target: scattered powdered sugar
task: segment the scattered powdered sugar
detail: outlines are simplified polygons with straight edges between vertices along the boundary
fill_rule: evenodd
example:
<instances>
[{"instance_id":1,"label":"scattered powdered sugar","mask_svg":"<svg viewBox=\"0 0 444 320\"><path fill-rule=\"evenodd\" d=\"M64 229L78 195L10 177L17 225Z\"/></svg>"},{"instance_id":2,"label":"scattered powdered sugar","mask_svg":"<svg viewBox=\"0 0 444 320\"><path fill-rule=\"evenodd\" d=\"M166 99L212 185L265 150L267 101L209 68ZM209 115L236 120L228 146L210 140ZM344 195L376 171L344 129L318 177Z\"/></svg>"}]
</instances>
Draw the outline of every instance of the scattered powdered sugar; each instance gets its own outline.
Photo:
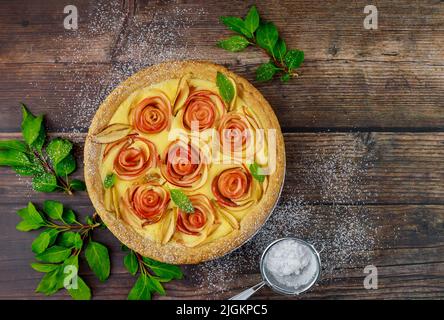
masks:
<instances>
[{"instance_id":1,"label":"scattered powdered sugar","mask_svg":"<svg viewBox=\"0 0 444 320\"><path fill-rule=\"evenodd\" d=\"M302 175L300 184L304 187L303 191L291 188L285 188L281 199L268 221L250 241L237 250L221 258L198 265L189 267L188 274L196 283L200 283L204 287L210 286L213 291L222 291L239 287L248 283L253 284L259 281L259 263L262 252L271 242L279 238L290 236L302 239L314 245L320 253L322 267L320 284L333 281L338 270L364 266L371 262L373 249L376 245L377 231L373 225L372 218L366 207L358 205L365 202L372 195L365 189L363 180L371 164L373 155L362 152L365 147L361 139L357 138L325 149L316 150L313 154L301 155L301 164L287 164L287 174ZM319 193L319 200L306 202L304 195ZM323 134L319 134L320 140Z\"/></svg>"}]
</instances>

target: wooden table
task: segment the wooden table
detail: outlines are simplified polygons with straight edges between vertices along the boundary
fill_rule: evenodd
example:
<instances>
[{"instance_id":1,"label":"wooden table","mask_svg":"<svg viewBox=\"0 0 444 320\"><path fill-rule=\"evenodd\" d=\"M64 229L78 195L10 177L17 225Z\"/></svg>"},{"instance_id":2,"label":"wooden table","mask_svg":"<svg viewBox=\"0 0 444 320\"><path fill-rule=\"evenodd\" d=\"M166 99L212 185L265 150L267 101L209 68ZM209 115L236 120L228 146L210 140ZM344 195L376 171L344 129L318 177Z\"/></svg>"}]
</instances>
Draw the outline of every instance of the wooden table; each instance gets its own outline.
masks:
<instances>
[{"instance_id":1,"label":"wooden table","mask_svg":"<svg viewBox=\"0 0 444 320\"><path fill-rule=\"evenodd\" d=\"M444 3L440 1L375 1L379 12L378 30L367 30L363 27L364 7L373 1L260 1L257 5L263 18L274 21L290 47L304 49L306 59L301 70L301 77L282 85L278 79L267 84L254 81L254 68L268 59L257 49L251 48L241 53L231 53L215 47L216 40L231 34L218 20L219 15L245 15L252 1L182 1L176 2L127 0L104 5L105 1L66 1L77 6L79 13L79 29L75 31L63 29L64 2L54 0L36 1L4 1L0 2L0 139L19 137L21 116L18 102L24 101L34 113L46 113L46 126L52 135L66 135L76 142L76 151L80 162L84 137L95 110L110 88L137 69L166 59L199 58L222 64L253 82L273 106L284 132L287 156L287 178L276 215L252 242L222 260L203 265L184 267L185 279L167 284L167 299L184 298L203 299L226 298L259 281L257 265L260 249L275 237L289 235L302 237L325 249L321 254L325 266L321 282L301 299L444 298ZM28 178L19 178L7 168L0 168L0 299L40 299L45 297L33 292L41 276L28 266L34 260L29 246L35 235L16 231L15 226L19 219L15 212L29 201L40 204L46 199L58 199L83 215L92 213L93 209L86 192L71 197L61 194L45 194L32 192ZM95 299L124 299L135 280L124 269L118 241L106 230L96 238L111 247L112 275L105 284L99 282L83 264L81 272L92 288ZM378 290L366 290L363 285L365 266L372 264L378 268ZM267 299L283 298L265 288L256 297ZM66 299L66 293L61 292L51 298ZM82 177L81 167L76 175Z\"/></svg>"}]
</instances>

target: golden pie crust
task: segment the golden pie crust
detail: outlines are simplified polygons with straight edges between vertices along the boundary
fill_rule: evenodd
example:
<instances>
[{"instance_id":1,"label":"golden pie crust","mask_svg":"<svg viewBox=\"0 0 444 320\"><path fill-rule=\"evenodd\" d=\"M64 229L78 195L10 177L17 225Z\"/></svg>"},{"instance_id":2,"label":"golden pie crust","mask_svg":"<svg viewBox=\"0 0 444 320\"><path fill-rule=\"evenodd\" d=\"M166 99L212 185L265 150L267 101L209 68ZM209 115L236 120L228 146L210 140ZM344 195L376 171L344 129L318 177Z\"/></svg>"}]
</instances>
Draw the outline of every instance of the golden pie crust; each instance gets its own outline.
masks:
<instances>
[{"instance_id":1,"label":"golden pie crust","mask_svg":"<svg viewBox=\"0 0 444 320\"><path fill-rule=\"evenodd\" d=\"M271 107L258 90L245 79L231 72L222 66L204 61L173 61L156 65L145 69L133 75L114 89L101 105L95 115L90 127L85 143L84 157L85 167L85 180L90 198L97 212L108 228L123 244L143 255L163 262L175 264L194 264L222 256L237 248L251 238L265 222L271 213L278 199L283 185L285 169L285 151L283 138L278 121ZM263 129L276 129L276 170L268 178L268 186L260 201L251 207L248 212L239 223L239 228L220 238L194 247L187 247L180 243L171 241L165 244L158 243L143 236L114 213L105 209L104 200L104 187L100 171L102 144L96 143L94 137L101 129L107 126L119 106L134 92L140 89L172 79L181 79L185 74L190 74L195 78L215 82L218 71L234 80L237 86L237 90L243 101L253 109Z\"/></svg>"}]
</instances>

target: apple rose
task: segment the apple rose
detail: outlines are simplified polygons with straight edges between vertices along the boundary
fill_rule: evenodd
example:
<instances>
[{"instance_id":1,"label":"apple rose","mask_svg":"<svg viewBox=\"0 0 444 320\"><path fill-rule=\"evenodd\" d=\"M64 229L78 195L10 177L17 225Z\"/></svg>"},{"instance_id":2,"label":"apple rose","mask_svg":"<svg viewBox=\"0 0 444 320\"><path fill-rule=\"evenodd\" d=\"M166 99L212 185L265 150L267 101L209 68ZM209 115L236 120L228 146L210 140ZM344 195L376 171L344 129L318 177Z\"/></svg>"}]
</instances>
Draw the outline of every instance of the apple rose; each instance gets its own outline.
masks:
<instances>
[{"instance_id":1,"label":"apple rose","mask_svg":"<svg viewBox=\"0 0 444 320\"><path fill-rule=\"evenodd\" d=\"M138 185L134 185L128 188L123 198L123 209L145 221L141 226L154 223L160 220L166 211L170 200L169 192L159 184L154 182Z\"/></svg>"},{"instance_id":2,"label":"apple rose","mask_svg":"<svg viewBox=\"0 0 444 320\"><path fill-rule=\"evenodd\" d=\"M162 176L170 183L176 186L197 189L206 181L208 170L206 162L203 153L190 143L186 143L180 140L176 140L169 145L169 146L165 151L161 168Z\"/></svg>"},{"instance_id":3,"label":"apple rose","mask_svg":"<svg viewBox=\"0 0 444 320\"><path fill-rule=\"evenodd\" d=\"M239 152L244 151L251 145L253 133L254 132L247 118L243 115L234 113L231 113L224 116L221 120L218 127L218 131L220 139L220 142L224 150L232 150L235 152Z\"/></svg>"},{"instance_id":4,"label":"apple rose","mask_svg":"<svg viewBox=\"0 0 444 320\"><path fill-rule=\"evenodd\" d=\"M186 213L178 209L178 214L176 228L178 231L186 235L194 236L194 237L183 243L188 246L195 246L205 240L207 236L212 233L219 223L216 209L208 198L202 194L195 194L197 195L188 196L193 205L194 209L194 213Z\"/></svg>"},{"instance_id":5,"label":"apple rose","mask_svg":"<svg viewBox=\"0 0 444 320\"><path fill-rule=\"evenodd\" d=\"M223 206L234 207L241 206L236 202L241 202L248 198L250 194L252 179L251 174L241 167L237 167L235 168L227 169L223 171L214 178L212 184L212 191L218 203Z\"/></svg>"},{"instance_id":6,"label":"apple rose","mask_svg":"<svg viewBox=\"0 0 444 320\"><path fill-rule=\"evenodd\" d=\"M192 128L193 122L195 122L199 131L211 128L225 113L225 106L220 96L213 92L208 90L198 90L191 93L186 100L183 106L184 109L183 114L183 124L186 129L191 130Z\"/></svg>"},{"instance_id":7,"label":"apple rose","mask_svg":"<svg viewBox=\"0 0 444 320\"><path fill-rule=\"evenodd\" d=\"M106 146L104 152L104 159L110 156L114 156L113 167L116 174L123 180L132 180L137 178L147 172L150 168L155 167L158 161L158 156L155 145L150 141L136 134L130 134L124 138Z\"/></svg>"},{"instance_id":8,"label":"apple rose","mask_svg":"<svg viewBox=\"0 0 444 320\"><path fill-rule=\"evenodd\" d=\"M172 112L171 102L165 94L158 90L156 94L157 95L146 98L140 102L130 110L130 116L131 122L135 129L141 132L150 134L151 133L157 133L165 129L170 127Z\"/></svg>"}]
</instances>

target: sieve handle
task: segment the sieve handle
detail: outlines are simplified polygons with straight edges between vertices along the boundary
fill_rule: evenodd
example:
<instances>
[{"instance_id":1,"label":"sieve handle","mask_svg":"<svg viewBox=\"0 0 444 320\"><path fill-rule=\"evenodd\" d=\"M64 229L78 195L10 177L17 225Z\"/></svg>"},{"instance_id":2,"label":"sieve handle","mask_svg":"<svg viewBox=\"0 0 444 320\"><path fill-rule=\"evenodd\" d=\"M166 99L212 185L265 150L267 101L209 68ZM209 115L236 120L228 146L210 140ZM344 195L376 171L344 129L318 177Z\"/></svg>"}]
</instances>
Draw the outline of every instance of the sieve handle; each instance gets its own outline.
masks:
<instances>
[{"instance_id":1,"label":"sieve handle","mask_svg":"<svg viewBox=\"0 0 444 320\"><path fill-rule=\"evenodd\" d=\"M267 282L263 281L262 282L240 293L230 298L229 300L246 300L257 291L263 287L266 283Z\"/></svg>"}]
</instances>

